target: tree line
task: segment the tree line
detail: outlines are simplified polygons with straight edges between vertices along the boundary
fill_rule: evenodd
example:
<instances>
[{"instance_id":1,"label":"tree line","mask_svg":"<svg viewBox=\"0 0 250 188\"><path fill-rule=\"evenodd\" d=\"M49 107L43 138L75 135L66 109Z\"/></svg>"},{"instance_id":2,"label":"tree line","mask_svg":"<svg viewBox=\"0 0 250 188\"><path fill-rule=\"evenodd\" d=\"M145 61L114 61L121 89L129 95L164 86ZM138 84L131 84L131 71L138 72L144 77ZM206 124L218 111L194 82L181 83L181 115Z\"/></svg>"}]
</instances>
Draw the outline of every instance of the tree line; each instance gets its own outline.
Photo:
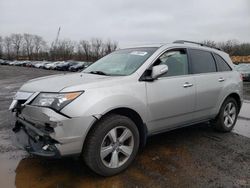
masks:
<instances>
[{"instance_id":1,"label":"tree line","mask_svg":"<svg viewBox=\"0 0 250 188\"><path fill-rule=\"evenodd\" d=\"M68 39L64 39L55 41L50 44L44 40L42 36L31 34L26 33L22 34L16 33L8 36L2 37L0 35L0 58L10 60L49 60L53 61L62 60L68 60L91 61L95 61L100 58L110 53L118 48L118 42L109 40L104 41L99 38L92 38L91 40L87 40L73 41ZM231 56L245 56L250 55L250 43L241 43L235 40L230 40L223 42L217 42L210 40L205 40L200 42L208 46L213 47L219 48L226 52Z\"/></svg>"},{"instance_id":2,"label":"tree line","mask_svg":"<svg viewBox=\"0 0 250 188\"><path fill-rule=\"evenodd\" d=\"M200 42L208 46L217 48L221 49L226 52L231 56L246 56L250 55L250 43L241 43L236 40L229 40L222 42L217 42L210 40L207 40Z\"/></svg>"},{"instance_id":3,"label":"tree line","mask_svg":"<svg viewBox=\"0 0 250 188\"><path fill-rule=\"evenodd\" d=\"M118 48L118 42L109 40L104 41L99 38L92 38L91 40L87 40L73 41L68 39L64 39L52 42L50 45L41 36L27 33L22 34L16 33L8 36L2 37L0 35L0 59L13 60L49 60L53 61L62 60L67 60L90 61L95 61L100 58L110 53Z\"/></svg>"}]
</instances>

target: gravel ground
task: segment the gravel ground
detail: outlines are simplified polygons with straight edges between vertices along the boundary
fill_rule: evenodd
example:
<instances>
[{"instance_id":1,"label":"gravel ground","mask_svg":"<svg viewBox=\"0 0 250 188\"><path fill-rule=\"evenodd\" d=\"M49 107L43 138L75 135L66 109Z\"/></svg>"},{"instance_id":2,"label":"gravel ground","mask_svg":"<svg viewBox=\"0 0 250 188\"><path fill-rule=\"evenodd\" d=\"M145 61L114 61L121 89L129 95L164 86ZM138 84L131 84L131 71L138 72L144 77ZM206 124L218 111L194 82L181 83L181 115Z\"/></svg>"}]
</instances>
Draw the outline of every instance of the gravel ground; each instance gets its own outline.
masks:
<instances>
[{"instance_id":1,"label":"gravel ground","mask_svg":"<svg viewBox=\"0 0 250 188\"><path fill-rule=\"evenodd\" d=\"M0 173L0 187L71 187L250 187L250 112L250 104L248 101L244 104L234 132L224 134L218 133L212 130L209 124L200 124L151 137L143 151L139 153L134 163L130 166L128 170L116 176L108 178L104 178L97 176L90 171L79 159L67 158L56 160L43 159L31 156L13 146L11 140L13 136L9 123L8 108L15 92L23 83L32 78L48 75L62 73L60 72L29 68L19 67L0 66ZM244 98L250 101L250 84L246 83L244 89Z\"/></svg>"}]
</instances>

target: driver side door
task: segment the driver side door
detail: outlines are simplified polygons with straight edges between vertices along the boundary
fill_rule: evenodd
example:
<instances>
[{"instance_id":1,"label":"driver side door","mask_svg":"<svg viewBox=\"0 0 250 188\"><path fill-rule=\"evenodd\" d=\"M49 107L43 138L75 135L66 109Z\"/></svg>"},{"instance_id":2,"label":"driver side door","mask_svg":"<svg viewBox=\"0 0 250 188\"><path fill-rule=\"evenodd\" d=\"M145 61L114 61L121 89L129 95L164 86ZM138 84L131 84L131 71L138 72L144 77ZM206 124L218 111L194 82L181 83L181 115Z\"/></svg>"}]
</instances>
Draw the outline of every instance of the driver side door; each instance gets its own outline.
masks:
<instances>
[{"instance_id":1,"label":"driver side door","mask_svg":"<svg viewBox=\"0 0 250 188\"><path fill-rule=\"evenodd\" d=\"M164 52L155 62L154 65L165 64L168 66L168 72L157 79L151 82L146 82L147 99L148 111L150 120L148 124L148 128L150 133L155 133L181 126L192 121L195 107L195 81L192 75L193 74L189 74L189 64L186 49L175 49Z\"/></svg>"}]
</instances>

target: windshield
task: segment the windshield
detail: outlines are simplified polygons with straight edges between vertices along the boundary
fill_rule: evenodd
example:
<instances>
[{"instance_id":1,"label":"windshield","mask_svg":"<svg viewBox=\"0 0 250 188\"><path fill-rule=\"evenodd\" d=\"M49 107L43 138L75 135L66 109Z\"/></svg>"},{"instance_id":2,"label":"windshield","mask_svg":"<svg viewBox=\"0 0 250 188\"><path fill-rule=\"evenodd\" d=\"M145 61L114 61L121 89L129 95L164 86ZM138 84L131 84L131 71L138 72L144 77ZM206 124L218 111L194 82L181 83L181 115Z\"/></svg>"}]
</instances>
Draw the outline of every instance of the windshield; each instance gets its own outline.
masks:
<instances>
[{"instance_id":1,"label":"windshield","mask_svg":"<svg viewBox=\"0 0 250 188\"><path fill-rule=\"evenodd\" d=\"M106 75L123 76L129 75L136 71L156 50L157 48L148 47L146 48L141 48L125 49L116 51L102 58L94 63L88 67L82 72L86 73L89 73Z\"/></svg>"}]
</instances>

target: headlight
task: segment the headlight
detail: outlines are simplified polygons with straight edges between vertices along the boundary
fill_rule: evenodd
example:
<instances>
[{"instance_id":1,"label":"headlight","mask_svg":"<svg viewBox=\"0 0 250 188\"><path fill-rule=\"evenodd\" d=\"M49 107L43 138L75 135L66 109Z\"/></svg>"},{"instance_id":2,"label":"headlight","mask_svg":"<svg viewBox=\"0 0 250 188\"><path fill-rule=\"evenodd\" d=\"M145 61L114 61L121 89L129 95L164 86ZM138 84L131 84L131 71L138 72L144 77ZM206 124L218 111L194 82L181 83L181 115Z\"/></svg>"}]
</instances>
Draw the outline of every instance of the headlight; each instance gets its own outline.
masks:
<instances>
[{"instance_id":1,"label":"headlight","mask_svg":"<svg viewBox=\"0 0 250 188\"><path fill-rule=\"evenodd\" d=\"M38 106L49 107L54 109L58 111L60 110L72 101L82 94L84 92L71 92L69 93L40 93L34 100L31 104L31 105Z\"/></svg>"}]
</instances>

